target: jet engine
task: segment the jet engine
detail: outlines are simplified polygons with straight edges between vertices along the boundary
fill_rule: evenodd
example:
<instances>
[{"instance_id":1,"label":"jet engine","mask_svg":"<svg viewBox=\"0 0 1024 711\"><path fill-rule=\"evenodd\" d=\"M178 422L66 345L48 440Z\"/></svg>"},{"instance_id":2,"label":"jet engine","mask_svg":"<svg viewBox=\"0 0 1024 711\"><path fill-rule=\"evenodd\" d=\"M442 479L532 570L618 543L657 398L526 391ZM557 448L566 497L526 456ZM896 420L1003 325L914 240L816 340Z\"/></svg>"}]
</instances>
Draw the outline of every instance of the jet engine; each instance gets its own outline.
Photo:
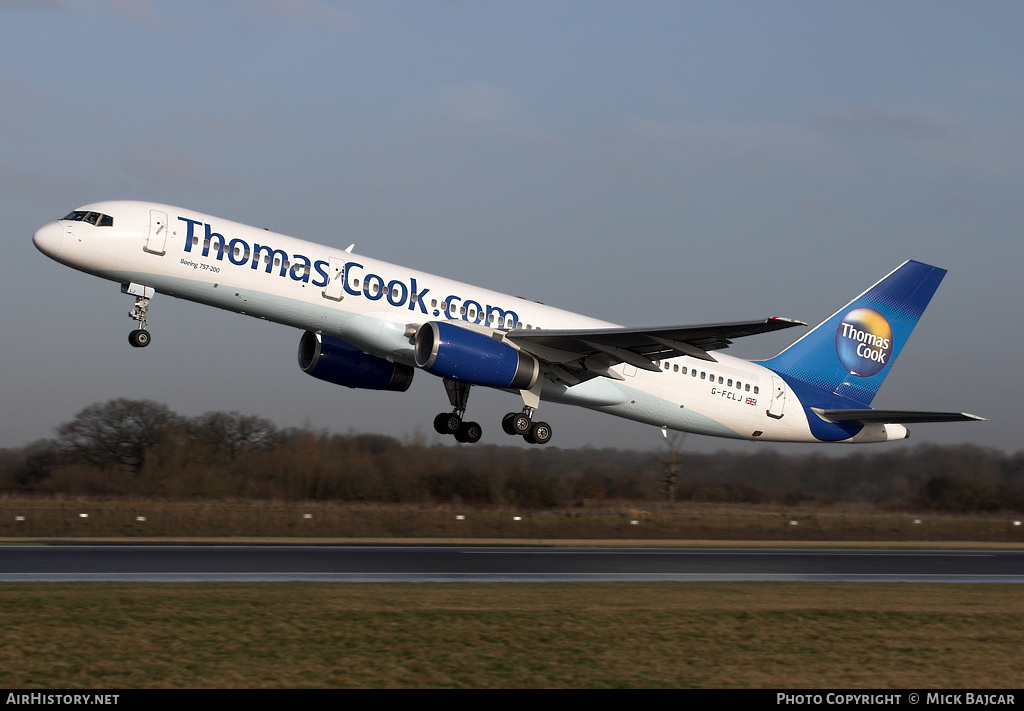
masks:
<instances>
[{"instance_id":1,"label":"jet engine","mask_svg":"<svg viewBox=\"0 0 1024 711\"><path fill-rule=\"evenodd\" d=\"M415 340L415 361L418 366L435 375L457 381L492 387L528 390L536 383L540 375L539 363L536 358L484 333L470 330L445 322L428 322L418 330Z\"/></svg>"},{"instance_id":2,"label":"jet engine","mask_svg":"<svg viewBox=\"0 0 1024 711\"><path fill-rule=\"evenodd\" d=\"M301 339L298 351L298 362L304 372L322 380L347 387L404 392L410 387L415 370L411 366L391 362L379 357L365 353L341 340L306 330Z\"/></svg>"}]
</instances>

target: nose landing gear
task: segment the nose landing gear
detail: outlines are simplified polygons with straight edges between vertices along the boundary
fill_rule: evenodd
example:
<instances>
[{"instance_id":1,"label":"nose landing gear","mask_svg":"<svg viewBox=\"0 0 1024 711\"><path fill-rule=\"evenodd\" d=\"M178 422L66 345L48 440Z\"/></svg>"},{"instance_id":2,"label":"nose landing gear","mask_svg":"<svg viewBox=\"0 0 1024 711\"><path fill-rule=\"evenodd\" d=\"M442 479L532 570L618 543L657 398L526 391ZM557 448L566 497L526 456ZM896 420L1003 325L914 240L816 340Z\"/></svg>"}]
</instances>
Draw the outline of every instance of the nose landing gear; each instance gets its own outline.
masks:
<instances>
[{"instance_id":1,"label":"nose landing gear","mask_svg":"<svg viewBox=\"0 0 1024 711\"><path fill-rule=\"evenodd\" d=\"M130 332L129 337L129 343L134 347L139 348L148 346L151 341L151 337L148 331L143 329L138 329Z\"/></svg>"},{"instance_id":2,"label":"nose landing gear","mask_svg":"<svg viewBox=\"0 0 1024 711\"><path fill-rule=\"evenodd\" d=\"M140 348L148 346L151 341L151 335L147 330L147 314L150 301L155 292L152 288L136 284L122 285L122 292L136 295L135 305L129 313L130 317L140 323L140 328L129 332L129 342L132 347Z\"/></svg>"}]
</instances>

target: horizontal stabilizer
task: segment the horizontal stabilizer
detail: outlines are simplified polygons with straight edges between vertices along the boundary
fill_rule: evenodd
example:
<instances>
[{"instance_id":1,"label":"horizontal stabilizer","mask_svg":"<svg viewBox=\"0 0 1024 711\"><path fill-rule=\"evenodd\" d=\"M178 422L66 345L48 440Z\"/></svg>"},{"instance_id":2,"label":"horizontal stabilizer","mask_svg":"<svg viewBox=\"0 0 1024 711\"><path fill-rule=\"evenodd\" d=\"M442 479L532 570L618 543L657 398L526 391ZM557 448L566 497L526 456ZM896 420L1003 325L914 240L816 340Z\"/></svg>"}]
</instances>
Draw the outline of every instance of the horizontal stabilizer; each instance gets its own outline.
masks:
<instances>
[{"instance_id":1,"label":"horizontal stabilizer","mask_svg":"<svg viewBox=\"0 0 1024 711\"><path fill-rule=\"evenodd\" d=\"M833 409L811 408L813 412L826 421L834 423L853 423L865 425L876 424L905 424L934 422L985 421L985 418L966 413L949 413L918 411L857 409Z\"/></svg>"}]
</instances>

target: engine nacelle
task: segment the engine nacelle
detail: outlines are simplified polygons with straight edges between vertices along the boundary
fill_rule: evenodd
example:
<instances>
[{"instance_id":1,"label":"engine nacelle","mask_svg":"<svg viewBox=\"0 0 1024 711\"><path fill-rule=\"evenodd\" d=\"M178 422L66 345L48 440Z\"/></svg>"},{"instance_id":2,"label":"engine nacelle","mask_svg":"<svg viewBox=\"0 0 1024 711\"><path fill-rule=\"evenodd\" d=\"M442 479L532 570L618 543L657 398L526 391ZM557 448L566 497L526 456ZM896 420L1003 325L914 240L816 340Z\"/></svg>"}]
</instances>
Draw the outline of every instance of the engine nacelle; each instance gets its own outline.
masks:
<instances>
[{"instance_id":1,"label":"engine nacelle","mask_svg":"<svg viewBox=\"0 0 1024 711\"><path fill-rule=\"evenodd\" d=\"M415 340L415 361L418 366L435 375L472 384L501 388L528 390L536 383L540 375L539 363L536 358L488 335L443 322L428 322L418 330Z\"/></svg>"},{"instance_id":2,"label":"engine nacelle","mask_svg":"<svg viewBox=\"0 0 1024 711\"><path fill-rule=\"evenodd\" d=\"M306 330L301 339L298 351L298 362L304 372L322 380L347 387L404 392L410 387L415 369L407 365L391 362L376 356L367 354L339 339Z\"/></svg>"}]
</instances>

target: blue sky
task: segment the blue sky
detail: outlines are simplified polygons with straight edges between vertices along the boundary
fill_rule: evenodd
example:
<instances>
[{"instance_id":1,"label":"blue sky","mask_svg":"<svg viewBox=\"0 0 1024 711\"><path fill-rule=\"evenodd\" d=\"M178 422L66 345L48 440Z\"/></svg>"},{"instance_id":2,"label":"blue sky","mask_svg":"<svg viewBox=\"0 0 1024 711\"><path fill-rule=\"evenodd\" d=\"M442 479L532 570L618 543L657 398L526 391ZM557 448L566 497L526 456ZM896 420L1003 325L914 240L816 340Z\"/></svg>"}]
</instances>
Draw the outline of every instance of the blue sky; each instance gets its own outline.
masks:
<instances>
[{"instance_id":1,"label":"blue sky","mask_svg":"<svg viewBox=\"0 0 1024 711\"><path fill-rule=\"evenodd\" d=\"M158 296L151 307L152 346L140 352L127 344L129 299L114 285L67 269L34 251L33 230L79 205L102 199L143 199L179 205L327 244L356 244L356 252L524 296L629 326L744 320L779 314L815 324L907 258L919 259L950 271L874 404L886 408L964 410L992 418L987 424L913 425L911 439L1020 449L1021 256L1024 219L1024 5L1013 2L416 2L57 0L0 0L0 198L4 263L0 388L0 448L42 438L89 403L120 397L156 399L187 415L226 409L266 416L279 424L435 438L429 422L447 403L440 381L421 373L405 395L354 392L308 378L295 365L299 331ZM550 404L542 410L559 446L659 447L655 428ZM484 425L485 441L505 444L500 415L519 406L515 397L475 389L469 414ZM749 358L773 356L793 338L790 333L743 339L730 352ZM686 447L712 451L728 442L693 436ZM783 452L836 451L788 446Z\"/></svg>"}]
</instances>

